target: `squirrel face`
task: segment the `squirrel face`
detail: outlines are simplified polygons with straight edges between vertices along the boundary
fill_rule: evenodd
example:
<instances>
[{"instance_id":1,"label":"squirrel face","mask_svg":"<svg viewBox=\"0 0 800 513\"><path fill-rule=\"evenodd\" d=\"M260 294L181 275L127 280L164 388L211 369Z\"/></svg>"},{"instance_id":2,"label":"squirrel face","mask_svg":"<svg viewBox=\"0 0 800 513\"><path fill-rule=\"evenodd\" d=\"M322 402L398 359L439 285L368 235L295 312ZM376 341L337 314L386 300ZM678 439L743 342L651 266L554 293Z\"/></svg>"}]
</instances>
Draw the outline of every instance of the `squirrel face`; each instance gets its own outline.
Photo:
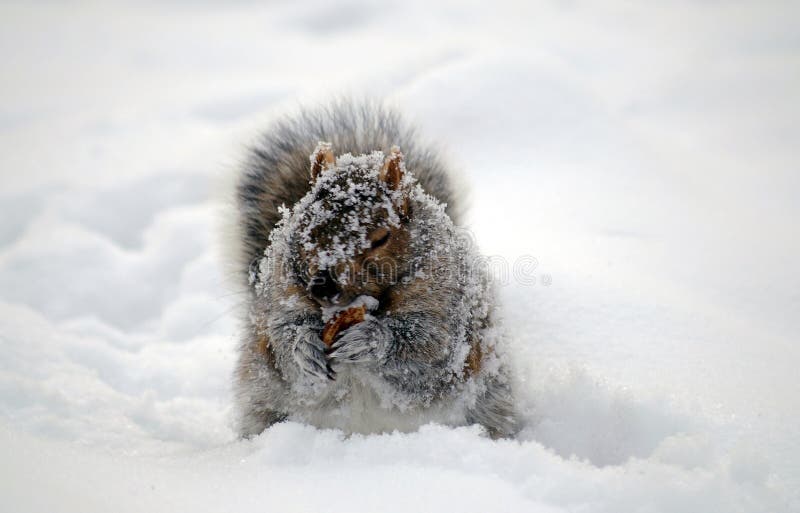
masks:
<instances>
[{"instance_id":1,"label":"squirrel face","mask_svg":"<svg viewBox=\"0 0 800 513\"><path fill-rule=\"evenodd\" d=\"M334 158L329 144L321 143L311 158L312 187L294 213L297 217L297 229L292 238L295 273L310 297L322 306L345 305L360 295L368 295L380 299L387 289L404 277L410 260L407 224L409 211L407 187L403 184L405 173L401 154L395 146L387 159L380 150L368 155L354 156L347 154Z\"/></svg>"}]
</instances>

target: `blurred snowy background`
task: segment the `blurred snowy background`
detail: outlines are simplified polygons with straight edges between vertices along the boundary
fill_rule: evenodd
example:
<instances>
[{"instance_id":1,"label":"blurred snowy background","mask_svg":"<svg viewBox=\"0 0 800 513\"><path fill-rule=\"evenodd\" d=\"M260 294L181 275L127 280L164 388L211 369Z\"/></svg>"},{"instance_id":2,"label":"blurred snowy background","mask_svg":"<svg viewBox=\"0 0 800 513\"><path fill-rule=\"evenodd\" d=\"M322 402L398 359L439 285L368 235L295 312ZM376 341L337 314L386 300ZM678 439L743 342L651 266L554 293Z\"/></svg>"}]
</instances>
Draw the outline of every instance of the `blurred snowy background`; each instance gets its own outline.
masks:
<instances>
[{"instance_id":1,"label":"blurred snowy background","mask_svg":"<svg viewBox=\"0 0 800 513\"><path fill-rule=\"evenodd\" d=\"M800 510L800 241L798 237L800 113L800 9L796 2L494 2L346 2L3 2L0 6L0 484L2 511L583 511L787 512ZM236 296L227 292L217 245L220 196L243 146L279 112L345 92L378 96L399 107L430 137L443 143L472 186L471 226L484 252L516 263L535 256L534 284L512 280L502 288L507 328L514 335L529 424L520 442L487 440L475 429L426 428L417 433L352 438L295 424L278 425L251 442L235 442L230 425L229 377L234 359Z\"/></svg>"}]
</instances>

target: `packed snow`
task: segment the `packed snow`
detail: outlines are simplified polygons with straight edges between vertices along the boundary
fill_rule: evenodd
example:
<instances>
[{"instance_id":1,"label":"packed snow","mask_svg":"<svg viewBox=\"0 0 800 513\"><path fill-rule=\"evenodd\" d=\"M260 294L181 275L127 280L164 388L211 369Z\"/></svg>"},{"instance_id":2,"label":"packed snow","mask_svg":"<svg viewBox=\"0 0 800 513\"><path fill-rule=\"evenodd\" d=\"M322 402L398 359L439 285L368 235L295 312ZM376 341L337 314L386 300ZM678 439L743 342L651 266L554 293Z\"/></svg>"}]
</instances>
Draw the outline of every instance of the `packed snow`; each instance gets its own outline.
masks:
<instances>
[{"instance_id":1,"label":"packed snow","mask_svg":"<svg viewBox=\"0 0 800 513\"><path fill-rule=\"evenodd\" d=\"M547 512L694 511L789 512L800 510L800 343L800 297L797 154L800 76L796 2L583 3L579 2L405 2L393 4L347 3L3 3L0 7L0 170L0 511L480 511ZM430 138L441 142L471 188L470 229L500 284L501 312L514 345L526 426L517 440L490 440L476 427L423 426L418 432L349 436L296 423L280 423L253 440L238 441L232 429L231 384L240 296L230 292L222 212L231 174L246 144L277 114L345 93L376 95L399 107Z\"/></svg>"}]
</instances>

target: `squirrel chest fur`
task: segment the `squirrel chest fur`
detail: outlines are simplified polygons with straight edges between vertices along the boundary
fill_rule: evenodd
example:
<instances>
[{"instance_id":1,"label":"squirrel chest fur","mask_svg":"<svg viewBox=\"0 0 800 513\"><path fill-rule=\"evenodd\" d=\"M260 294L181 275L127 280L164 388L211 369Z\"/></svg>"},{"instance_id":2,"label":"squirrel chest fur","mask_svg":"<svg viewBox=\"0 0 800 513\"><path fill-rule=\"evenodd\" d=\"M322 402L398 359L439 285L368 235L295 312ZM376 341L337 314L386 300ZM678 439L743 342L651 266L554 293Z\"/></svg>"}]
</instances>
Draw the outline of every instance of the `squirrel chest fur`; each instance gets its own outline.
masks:
<instances>
[{"instance_id":1,"label":"squirrel chest fur","mask_svg":"<svg viewBox=\"0 0 800 513\"><path fill-rule=\"evenodd\" d=\"M459 217L457 193L446 169L433 150L420 144L394 113L373 105L340 104L324 109L304 112L276 123L250 152L237 182L239 266L248 301L234 382L240 435L254 436L273 423L287 419L359 433L413 430L429 421L453 425L482 424L492 437L511 435L515 429L511 388L502 340L493 322L493 295L478 254L455 223Z\"/></svg>"}]
</instances>

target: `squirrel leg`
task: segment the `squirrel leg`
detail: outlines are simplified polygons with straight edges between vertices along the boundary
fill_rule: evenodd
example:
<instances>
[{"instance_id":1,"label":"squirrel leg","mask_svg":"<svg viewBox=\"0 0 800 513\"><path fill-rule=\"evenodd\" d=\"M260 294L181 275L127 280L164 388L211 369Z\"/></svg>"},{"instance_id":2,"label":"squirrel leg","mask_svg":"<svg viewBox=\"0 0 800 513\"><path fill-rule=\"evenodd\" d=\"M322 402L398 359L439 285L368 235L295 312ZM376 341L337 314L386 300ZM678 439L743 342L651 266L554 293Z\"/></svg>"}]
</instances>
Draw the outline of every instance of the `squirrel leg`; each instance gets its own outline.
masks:
<instances>
[{"instance_id":1,"label":"squirrel leg","mask_svg":"<svg viewBox=\"0 0 800 513\"><path fill-rule=\"evenodd\" d=\"M281 399L284 395L285 388L279 375L274 365L274 359L271 351L269 339L251 332L246 338L245 347L242 348L235 375L234 394L236 400L237 418L237 430L241 438L247 438L260 434L263 430L275 423L283 420L287 417L281 410Z\"/></svg>"},{"instance_id":2,"label":"squirrel leg","mask_svg":"<svg viewBox=\"0 0 800 513\"><path fill-rule=\"evenodd\" d=\"M513 437L519 430L519 421L513 407L512 391L506 375L502 374L497 376L486 377L485 388L476 398L474 405L470 407L467 413L467 421L472 424L478 424L484 426L492 439Z\"/></svg>"},{"instance_id":3,"label":"squirrel leg","mask_svg":"<svg viewBox=\"0 0 800 513\"><path fill-rule=\"evenodd\" d=\"M319 336L320 329L316 324L304 322L302 319L270 329L271 348L275 356L275 365L285 380L292 383L298 379L335 379L335 374L329 366L325 353L326 347Z\"/></svg>"},{"instance_id":4,"label":"squirrel leg","mask_svg":"<svg viewBox=\"0 0 800 513\"><path fill-rule=\"evenodd\" d=\"M443 322L424 312L410 312L403 314L395 314L390 317L377 317L368 319L345 330L329 349L328 357L331 367L335 370L343 365L368 365L374 373L380 376L400 392L427 403L443 394L445 389L450 387L452 379L449 365L451 353L442 341L450 339L442 328Z\"/></svg>"}]
</instances>

